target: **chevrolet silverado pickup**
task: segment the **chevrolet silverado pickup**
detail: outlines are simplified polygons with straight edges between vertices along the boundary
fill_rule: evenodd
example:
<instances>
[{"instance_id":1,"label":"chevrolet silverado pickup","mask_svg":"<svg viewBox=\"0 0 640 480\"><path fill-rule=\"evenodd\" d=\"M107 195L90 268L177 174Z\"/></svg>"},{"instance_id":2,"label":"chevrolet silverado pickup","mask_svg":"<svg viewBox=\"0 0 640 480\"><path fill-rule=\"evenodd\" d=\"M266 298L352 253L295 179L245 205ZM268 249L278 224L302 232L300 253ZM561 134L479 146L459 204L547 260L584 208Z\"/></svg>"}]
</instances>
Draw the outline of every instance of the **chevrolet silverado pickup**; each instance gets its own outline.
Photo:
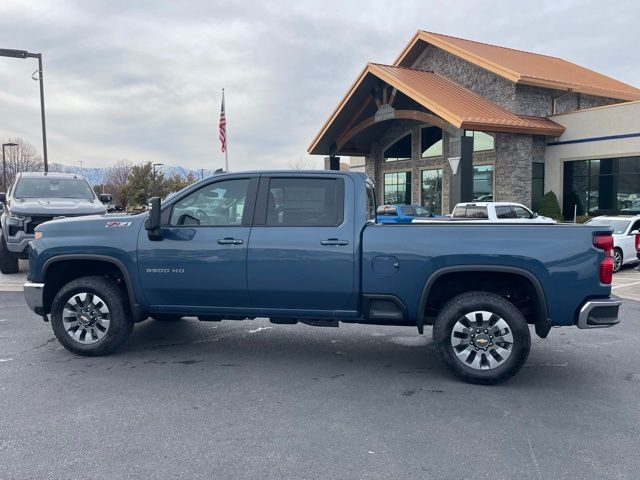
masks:
<instances>
[{"instance_id":1,"label":"chevrolet silverado pickup","mask_svg":"<svg viewBox=\"0 0 640 480\"><path fill-rule=\"evenodd\" d=\"M303 323L318 326L336 326L340 323L413 326L422 335L426 326L433 326L433 339L438 358L456 375L468 383L497 383L514 375L525 363L531 346L530 328L544 339L554 325L592 329L617 325L620 300L611 294L613 240L611 228L599 226L434 222L427 224L377 224L374 187L364 174L332 171L304 172L281 171L221 174L200 181L161 203L159 198L152 198L150 211L134 216L97 216L56 220L39 225L29 249L30 272L23 291L29 307L51 324L58 341L71 352L86 356L109 354L125 342L135 323L150 317L167 320L190 316L206 321L237 320L267 317L275 324Z\"/></svg>"},{"instance_id":2,"label":"chevrolet silverado pickup","mask_svg":"<svg viewBox=\"0 0 640 480\"><path fill-rule=\"evenodd\" d=\"M6 205L0 220L1 229L0 244L0 274L18 273L18 258L26 258L28 244L34 237L35 228L40 224L58 217L100 214L107 211L103 201L111 195L97 196L85 178L76 174L32 172L18 173L12 186L6 194L0 192L0 202Z\"/></svg>"}]
</instances>

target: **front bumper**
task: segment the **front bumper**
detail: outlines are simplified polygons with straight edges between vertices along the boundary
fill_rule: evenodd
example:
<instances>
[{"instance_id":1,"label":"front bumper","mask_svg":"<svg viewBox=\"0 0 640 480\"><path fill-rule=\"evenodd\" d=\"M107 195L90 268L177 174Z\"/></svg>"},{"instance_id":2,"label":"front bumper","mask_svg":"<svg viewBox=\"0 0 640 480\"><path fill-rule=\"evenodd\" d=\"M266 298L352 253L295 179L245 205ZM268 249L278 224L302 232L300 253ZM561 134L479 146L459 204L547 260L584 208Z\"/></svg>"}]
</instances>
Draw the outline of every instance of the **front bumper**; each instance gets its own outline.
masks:
<instances>
[{"instance_id":1,"label":"front bumper","mask_svg":"<svg viewBox=\"0 0 640 480\"><path fill-rule=\"evenodd\" d=\"M30 242L35 238L35 234L28 234L20 230L17 235L12 237L6 237L6 244L7 248L11 253L21 254L25 253L27 249Z\"/></svg>"},{"instance_id":2,"label":"front bumper","mask_svg":"<svg viewBox=\"0 0 640 480\"><path fill-rule=\"evenodd\" d=\"M619 323L618 312L622 302L620 298L612 295L610 298L596 299L588 301L582 306L578 314L577 326L582 329L601 328L610 327Z\"/></svg>"},{"instance_id":3,"label":"front bumper","mask_svg":"<svg viewBox=\"0 0 640 480\"><path fill-rule=\"evenodd\" d=\"M23 287L25 300L30 309L39 315L44 315L43 303L44 283L38 283L26 282Z\"/></svg>"}]
</instances>

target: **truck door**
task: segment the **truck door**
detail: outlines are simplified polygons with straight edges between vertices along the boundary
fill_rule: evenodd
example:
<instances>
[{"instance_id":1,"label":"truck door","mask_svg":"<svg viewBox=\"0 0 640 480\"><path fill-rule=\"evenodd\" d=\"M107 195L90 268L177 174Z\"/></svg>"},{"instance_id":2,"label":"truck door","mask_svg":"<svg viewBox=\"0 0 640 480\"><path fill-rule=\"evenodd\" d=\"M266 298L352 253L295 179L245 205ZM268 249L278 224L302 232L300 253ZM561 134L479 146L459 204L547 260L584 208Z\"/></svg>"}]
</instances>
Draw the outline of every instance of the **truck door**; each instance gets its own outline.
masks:
<instances>
[{"instance_id":1,"label":"truck door","mask_svg":"<svg viewBox=\"0 0 640 480\"><path fill-rule=\"evenodd\" d=\"M251 219L259 178L240 178L215 180L177 200L173 205L170 212L163 212L162 240L150 241L145 230L141 231L138 249L138 262L141 281L146 300L151 307L165 306L192 307L195 312L200 307L250 307L247 289L246 265Z\"/></svg>"},{"instance_id":2,"label":"truck door","mask_svg":"<svg viewBox=\"0 0 640 480\"><path fill-rule=\"evenodd\" d=\"M253 306L257 308L281 309L322 312L336 315L337 310L353 311L357 308L354 290L354 209L350 201L345 205L345 198L353 198L354 182L348 177L317 176L265 176L261 178L249 248L247 265L248 285Z\"/></svg>"}]
</instances>

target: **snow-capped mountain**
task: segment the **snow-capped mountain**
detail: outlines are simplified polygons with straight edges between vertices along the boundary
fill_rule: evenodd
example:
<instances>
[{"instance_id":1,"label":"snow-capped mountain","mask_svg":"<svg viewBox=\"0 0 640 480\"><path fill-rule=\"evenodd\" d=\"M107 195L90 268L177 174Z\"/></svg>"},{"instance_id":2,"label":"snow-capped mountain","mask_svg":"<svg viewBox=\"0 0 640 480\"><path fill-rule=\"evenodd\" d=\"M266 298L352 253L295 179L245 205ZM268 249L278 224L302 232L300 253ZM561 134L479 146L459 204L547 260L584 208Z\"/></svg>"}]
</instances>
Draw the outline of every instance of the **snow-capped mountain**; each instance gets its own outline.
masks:
<instances>
[{"instance_id":1,"label":"snow-capped mountain","mask_svg":"<svg viewBox=\"0 0 640 480\"><path fill-rule=\"evenodd\" d=\"M91 185L99 185L103 183L106 172L109 168L89 167L81 168L78 166L71 166L60 164L50 164L50 171L57 172L79 174L85 177ZM157 171L163 173L166 178L179 174L181 177L185 178L191 173L199 179L201 176L201 170L194 170L179 166L163 165L157 169ZM214 170L204 169L204 176L207 177L213 175Z\"/></svg>"}]
</instances>

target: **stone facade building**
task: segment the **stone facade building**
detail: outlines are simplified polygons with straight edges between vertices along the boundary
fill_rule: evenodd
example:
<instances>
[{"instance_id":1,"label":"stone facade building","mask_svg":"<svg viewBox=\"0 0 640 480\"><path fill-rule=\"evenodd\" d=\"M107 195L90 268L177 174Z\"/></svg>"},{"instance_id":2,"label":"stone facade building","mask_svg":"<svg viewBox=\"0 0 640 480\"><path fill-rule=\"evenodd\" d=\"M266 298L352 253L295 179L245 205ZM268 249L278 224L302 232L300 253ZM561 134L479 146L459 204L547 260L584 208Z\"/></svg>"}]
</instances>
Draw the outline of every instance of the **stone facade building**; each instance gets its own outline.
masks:
<instances>
[{"instance_id":1,"label":"stone facade building","mask_svg":"<svg viewBox=\"0 0 640 480\"><path fill-rule=\"evenodd\" d=\"M450 212L449 185L452 174L448 159L459 155L460 136L473 136L473 200L515 201L535 209L545 191L545 160L547 144L560 138L566 129L552 119L554 115L640 99L640 90L562 59L485 44L419 30L392 65L368 64L309 147L310 154L365 157L365 171L376 183L379 203L408 203L425 205L436 213Z\"/></svg>"}]
</instances>

